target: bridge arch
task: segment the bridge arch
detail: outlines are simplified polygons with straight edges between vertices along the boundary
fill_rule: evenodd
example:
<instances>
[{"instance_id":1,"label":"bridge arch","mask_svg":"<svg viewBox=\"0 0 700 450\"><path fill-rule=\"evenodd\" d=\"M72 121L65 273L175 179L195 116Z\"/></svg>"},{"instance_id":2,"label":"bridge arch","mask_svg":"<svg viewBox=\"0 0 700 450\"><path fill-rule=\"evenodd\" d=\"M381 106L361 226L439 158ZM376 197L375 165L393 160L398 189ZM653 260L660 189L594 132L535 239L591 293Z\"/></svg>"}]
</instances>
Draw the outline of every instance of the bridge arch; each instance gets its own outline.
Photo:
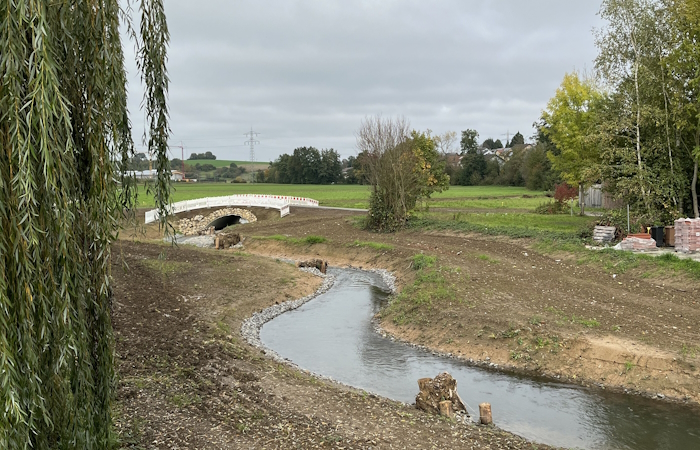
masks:
<instances>
[{"instance_id":1,"label":"bridge arch","mask_svg":"<svg viewBox=\"0 0 700 450\"><path fill-rule=\"evenodd\" d=\"M179 232L184 235L198 235L207 230L213 225L217 230L225 228L227 226L239 223L251 223L257 221L257 217L250 211L246 209L229 207L220 209L207 215L197 215L191 218L185 218L178 221L176 227Z\"/></svg>"}]
</instances>

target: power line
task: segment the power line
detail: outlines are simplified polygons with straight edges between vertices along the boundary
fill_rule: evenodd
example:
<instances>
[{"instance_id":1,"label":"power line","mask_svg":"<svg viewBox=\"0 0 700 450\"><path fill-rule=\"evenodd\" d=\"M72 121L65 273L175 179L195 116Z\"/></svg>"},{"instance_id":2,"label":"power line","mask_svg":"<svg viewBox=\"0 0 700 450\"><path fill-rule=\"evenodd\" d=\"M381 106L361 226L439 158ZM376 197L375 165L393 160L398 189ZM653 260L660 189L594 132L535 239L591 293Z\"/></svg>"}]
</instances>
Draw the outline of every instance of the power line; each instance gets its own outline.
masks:
<instances>
[{"instance_id":1,"label":"power line","mask_svg":"<svg viewBox=\"0 0 700 450\"><path fill-rule=\"evenodd\" d=\"M256 140L255 137L261 133L254 132L252 128L252 126L250 131L246 133L243 134L249 138L249 139L244 142L245 145L249 145L250 147L250 161L251 163L255 163L255 156L254 145L256 144L260 144L260 141Z\"/></svg>"}]
</instances>

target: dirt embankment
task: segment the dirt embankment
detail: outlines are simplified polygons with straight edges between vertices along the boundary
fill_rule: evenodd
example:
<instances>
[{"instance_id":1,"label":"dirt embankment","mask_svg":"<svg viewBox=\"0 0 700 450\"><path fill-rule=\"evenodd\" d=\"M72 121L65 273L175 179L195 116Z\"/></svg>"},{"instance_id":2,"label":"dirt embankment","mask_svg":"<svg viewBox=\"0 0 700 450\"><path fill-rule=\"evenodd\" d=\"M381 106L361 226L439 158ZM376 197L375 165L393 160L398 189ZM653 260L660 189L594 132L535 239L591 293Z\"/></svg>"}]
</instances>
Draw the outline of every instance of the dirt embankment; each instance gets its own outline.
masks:
<instances>
[{"instance_id":1,"label":"dirt embankment","mask_svg":"<svg viewBox=\"0 0 700 450\"><path fill-rule=\"evenodd\" d=\"M473 235L467 236L447 233L404 232L393 235L381 235L365 232L352 225L349 213L297 209L283 221L256 223L241 231L250 236L286 235L299 238L313 234L326 237L326 243L311 245L292 245L274 240L254 239L246 245L247 250L258 254L296 259L322 257L337 266L385 268L394 271L404 292L382 316L381 325L396 337L464 358L513 370L532 372L566 381L700 403L700 372L697 366L700 332L700 284L679 273L661 274L642 263L638 268L618 274L594 263L580 264L568 255L544 255L534 251L528 241ZM412 256L421 253L438 257L434 266L417 271L411 266ZM367 241L391 245L391 249L368 245Z\"/></svg>"},{"instance_id":2,"label":"dirt embankment","mask_svg":"<svg viewBox=\"0 0 700 450\"><path fill-rule=\"evenodd\" d=\"M115 421L122 448L292 449L331 448L361 449L380 448L451 448L518 449L533 448L530 443L496 428L459 425L452 421L424 413L405 405L311 377L264 357L263 353L244 342L239 334L242 321L257 311L286 300L305 296L314 291L320 283L319 279L275 259L230 251L206 250L124 240L116 245L113 258L114 300L113 322L116 338L116 367L119 381L115 409Z\"/></svg>"}]
</instances>

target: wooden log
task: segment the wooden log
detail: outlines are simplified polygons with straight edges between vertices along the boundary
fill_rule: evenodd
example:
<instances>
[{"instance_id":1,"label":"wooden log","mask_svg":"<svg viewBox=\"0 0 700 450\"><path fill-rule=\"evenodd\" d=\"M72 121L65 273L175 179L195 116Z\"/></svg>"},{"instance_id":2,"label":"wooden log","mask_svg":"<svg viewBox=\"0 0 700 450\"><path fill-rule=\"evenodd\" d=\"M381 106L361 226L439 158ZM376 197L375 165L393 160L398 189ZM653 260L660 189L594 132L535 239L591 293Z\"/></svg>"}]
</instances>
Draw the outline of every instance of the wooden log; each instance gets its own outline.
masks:
<instances>
[{"instance_id":1,"label":"wooden log","mask_svg":"<svg viewBox=\"0 0 700 450\"><path fill-rule=\"evenodd\" d=\"M492 418L491 407L490 403L481 403L479 406L480 416L480 420L481 424L487 425L492 424Z\"/></svg>"},{"instance_id":2,"label":"wooden log","mask_svg":"<svg viewBox=\"0 0 700 450\"><path fill-rule=\"evenodd\" d=\"M439 402L439 412L441 416L452 418L454 414L452 406L452 402L448 400L443 401Z\"/></svg>"}]
</instances>

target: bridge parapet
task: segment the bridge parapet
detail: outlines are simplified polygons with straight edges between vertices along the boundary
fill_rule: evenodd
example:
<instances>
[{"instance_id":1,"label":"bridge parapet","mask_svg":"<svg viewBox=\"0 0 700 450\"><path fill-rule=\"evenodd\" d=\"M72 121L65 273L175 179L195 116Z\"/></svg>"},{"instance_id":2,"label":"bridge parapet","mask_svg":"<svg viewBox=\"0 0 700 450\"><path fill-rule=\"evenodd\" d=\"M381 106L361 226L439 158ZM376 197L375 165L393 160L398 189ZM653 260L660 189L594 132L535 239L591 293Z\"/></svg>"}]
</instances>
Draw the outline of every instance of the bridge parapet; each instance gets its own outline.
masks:
<instances>
[{"instance_id":1,"label":"bridge parapet","mask_svg":"<svg viewBox=\"0 0 700 450\"><path fill-rule=\"evenodd\" d=\"M289 196L283 196L259 194L238 194L229 196L211 197L184 201L173 203L170 208L170 215L197 209L234 206L257 207L265 207L278 209L282 218L289 214L289 206L319 206L319 201L312 199L303 197ZM158 210L152 210L145 213L145 223L151 223L158 219Z\"/></svg>"}]
</instances>

